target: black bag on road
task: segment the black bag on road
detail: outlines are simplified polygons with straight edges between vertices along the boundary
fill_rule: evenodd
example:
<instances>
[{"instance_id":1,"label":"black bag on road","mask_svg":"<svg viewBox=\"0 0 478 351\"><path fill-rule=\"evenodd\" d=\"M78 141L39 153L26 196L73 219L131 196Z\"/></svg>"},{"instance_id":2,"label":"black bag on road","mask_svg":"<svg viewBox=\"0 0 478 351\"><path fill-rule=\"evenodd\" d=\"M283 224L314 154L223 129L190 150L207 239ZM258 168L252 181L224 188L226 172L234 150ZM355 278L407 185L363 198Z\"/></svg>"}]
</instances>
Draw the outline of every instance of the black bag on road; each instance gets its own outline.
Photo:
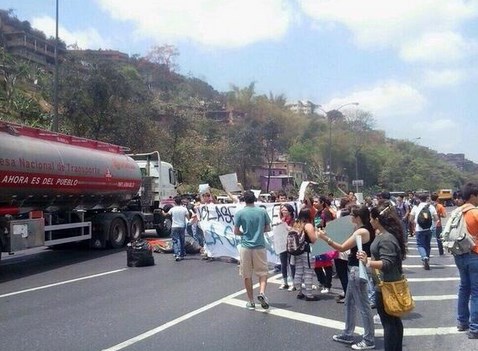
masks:
<instances>
[{"instance_id":1,"label":"black bag on road","mask_svg":"<svg viewBox=\"0 0 478 351\"><path fill-rule=\"evenodd\" d=\"M145 240L140 239L127 244L127 267L137 267L150 266L155 264L151 245Z\"/></svg>"}]
</instances>

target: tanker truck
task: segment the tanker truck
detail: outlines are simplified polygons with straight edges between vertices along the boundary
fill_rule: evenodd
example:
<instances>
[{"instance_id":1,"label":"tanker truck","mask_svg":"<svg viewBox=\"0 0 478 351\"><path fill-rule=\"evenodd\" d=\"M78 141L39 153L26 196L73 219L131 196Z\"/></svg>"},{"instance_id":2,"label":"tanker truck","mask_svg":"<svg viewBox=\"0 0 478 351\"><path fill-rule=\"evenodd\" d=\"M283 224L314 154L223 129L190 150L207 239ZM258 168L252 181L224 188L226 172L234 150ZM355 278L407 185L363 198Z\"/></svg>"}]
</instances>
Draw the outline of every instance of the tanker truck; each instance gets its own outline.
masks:
<instances>
[{"instance_id":1,"label":"tanker truck","mask_svg":"<svg viewBox=\"0 0 478 351\"><path fill-rule=\"evenodd\" d=\"M163 179L145 172L135 160L126 154L126 148L108 143L49 131L8 122L0 121L0 252L6 252L10 254L30 248L44 246L54 247L58 245L84 241L94 248L120 248L129 240L138 239L147 228L162 228L161 217L161 194L155 194L151 197L157 201L147 205L141 200L152 187L156 190L163 188L158 182ZM165 163L165 168L171 176L163 180L172 183L167 187L170 193L162 193L168 198L175 194L175 185L176 179L171 165ZM151 157L153 165L155 157L160 162L158 153Z\"/></svg>"}]
</instances>

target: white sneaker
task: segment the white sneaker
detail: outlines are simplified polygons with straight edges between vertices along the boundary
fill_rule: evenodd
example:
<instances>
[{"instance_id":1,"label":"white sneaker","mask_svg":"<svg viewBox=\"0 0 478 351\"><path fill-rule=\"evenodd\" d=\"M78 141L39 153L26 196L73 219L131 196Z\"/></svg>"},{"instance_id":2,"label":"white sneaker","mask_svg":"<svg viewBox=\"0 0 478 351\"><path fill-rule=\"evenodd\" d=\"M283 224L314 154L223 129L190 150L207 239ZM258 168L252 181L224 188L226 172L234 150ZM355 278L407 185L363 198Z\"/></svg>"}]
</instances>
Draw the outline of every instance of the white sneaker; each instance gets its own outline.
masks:
<instances>
[{"instance_id":1,"label":"white sneaker","mask_svg":"<svg viewBox=\"0 0 478 351\"><path fill-rule=\"evenodd\" d=\"M381 319L379 315L377 314L376 313L373 317L374 324L381 324Z\"/></svg>"},{"instance_id":2,"label":"white sneaker","mask_svg":"<svg viewBox=\"0 0 478 351\"><path fill-rule=\"evenodd\" d=\"M327 294L331 291L327 288L323 288L321 291L322 294Z\"/></svg>"},{"instance_id":3,"label":"white sneaker","mask_svg":"<svg viewBox=\"0 0 478 351\"><path fill-rule=\"evenodd\" d=\"M289 287L288 291L294 292L292 291L297 291L297 288L293 285Z\"/></svg>"},{"instance_id":4,"label":"white sneaker","mask_svg":"<svg viewBox=\"0 0 478 351\"><path fill-rule=\"evenodd\" d=\"M318 290L318 287L317 286L313 284L312 286L312 290Z\"/></svg>"}]
</instances>

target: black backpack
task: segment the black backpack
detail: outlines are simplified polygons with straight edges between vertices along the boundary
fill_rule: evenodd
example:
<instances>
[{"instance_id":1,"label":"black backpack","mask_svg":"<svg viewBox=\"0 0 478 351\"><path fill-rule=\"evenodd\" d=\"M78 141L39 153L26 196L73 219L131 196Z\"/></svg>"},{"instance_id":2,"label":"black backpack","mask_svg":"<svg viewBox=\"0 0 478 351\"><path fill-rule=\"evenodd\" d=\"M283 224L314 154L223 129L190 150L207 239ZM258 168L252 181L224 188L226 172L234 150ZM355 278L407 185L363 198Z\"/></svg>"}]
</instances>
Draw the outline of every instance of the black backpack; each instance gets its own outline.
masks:
<instances>
[{"instance_id":1,"label":"black backpack","mask_svg":"<svg viewBox=\"0 0 478 351\"><path fill-rule=\"evenodd\" d=\"M431 206L427 203L418 214L417 218L417 222L422 229L426 230L431 228L433 222L431 213L429 207Z\"/></svg>"},{"instance_id":2,"label":"black backpack","mask_svg":"<svg viewBox=\"0 0 478 351\"><path fill-rule=\"evenodd\" d=\"M303 229L300 233L293 229L288 232L287 236L286 249L288 253L295 256L300 255L305 252L310 252L309 243L307 242L306 235L305 231Z\"/></svg>"}]
</instances>

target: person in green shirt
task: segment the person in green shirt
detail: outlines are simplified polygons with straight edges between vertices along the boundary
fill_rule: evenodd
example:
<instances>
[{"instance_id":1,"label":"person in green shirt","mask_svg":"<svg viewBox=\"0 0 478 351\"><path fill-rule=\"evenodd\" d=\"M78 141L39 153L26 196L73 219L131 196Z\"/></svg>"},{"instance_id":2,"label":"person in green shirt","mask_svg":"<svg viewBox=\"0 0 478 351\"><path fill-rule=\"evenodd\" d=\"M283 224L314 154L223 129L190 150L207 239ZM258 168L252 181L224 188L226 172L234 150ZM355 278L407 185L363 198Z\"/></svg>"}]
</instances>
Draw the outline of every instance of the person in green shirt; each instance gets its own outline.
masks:
<instances>
[{"instance_id":1,"label":"person in green shirt","mask_svg":"<svg viewBox=\"0 0 478 351\"><path fill-rule=\"evenodd\" d=\"M269 309L269 303L265 293L268 275L268 270L266 244L264 233L271 230L271 221L265 209L264 208L255 206L256 197L252 191L246 191L243 196L244 197L245 207L239 210L235 215L234 234L241 236L240 249L240 273L243 278L247 294L248 300L246 307L251 310L255 309L255 304L253 294L252 274L255 273L259 279L259 294L257 298L261 304L262 309Z\"/></svg>"}]
</instances>

